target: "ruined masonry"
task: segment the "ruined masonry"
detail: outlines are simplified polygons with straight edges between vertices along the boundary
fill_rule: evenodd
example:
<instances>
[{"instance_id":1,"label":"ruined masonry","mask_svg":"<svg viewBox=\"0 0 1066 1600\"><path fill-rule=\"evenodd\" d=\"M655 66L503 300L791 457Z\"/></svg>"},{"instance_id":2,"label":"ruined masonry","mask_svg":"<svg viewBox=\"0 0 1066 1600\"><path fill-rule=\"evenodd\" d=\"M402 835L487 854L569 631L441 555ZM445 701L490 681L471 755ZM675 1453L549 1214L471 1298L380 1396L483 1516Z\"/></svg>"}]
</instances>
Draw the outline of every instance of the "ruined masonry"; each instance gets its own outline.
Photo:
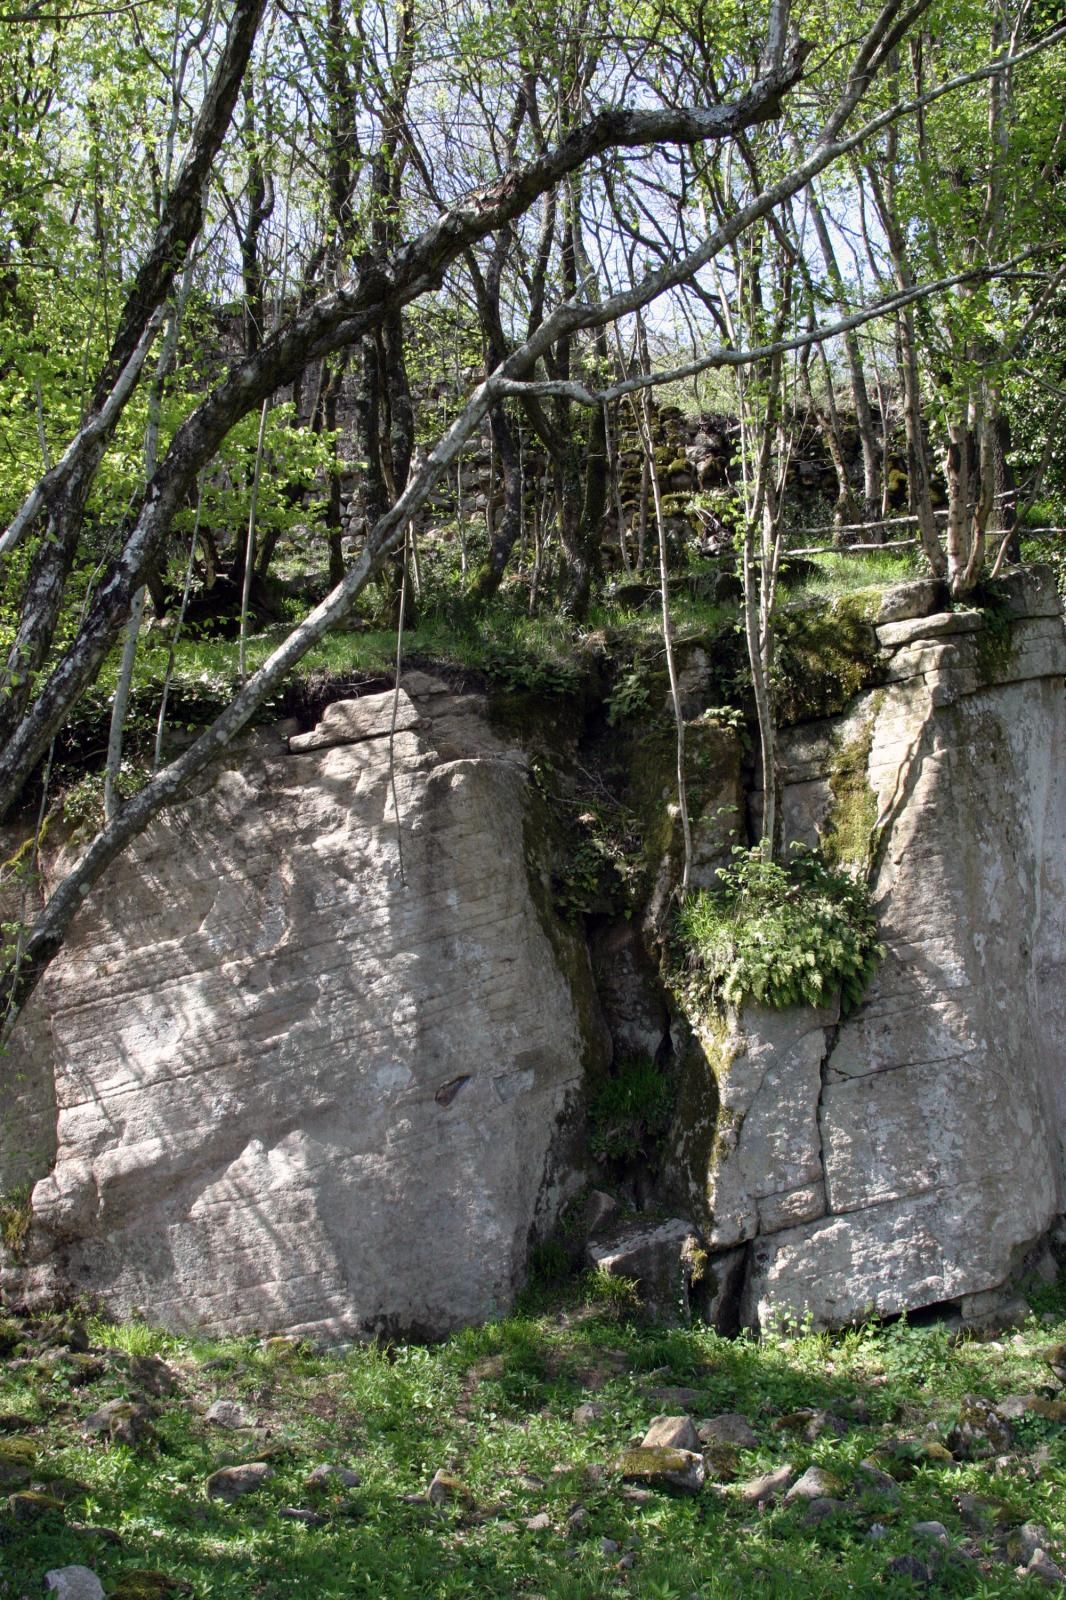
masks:
<instances>
[{"instance_id":1,"label":"ruined masonry","mask_svg":"<svg viewBox=\"0 0 1066 1600\"><path fill-rule=\"evenodd\" d=\"M529 1245L590 1180L581 1139L584 1076L609 1049L588 950L551 908L550 871L523 750L491 730L478 700L414 672L405 677L394 744L399 836L390 781L391 694L333 704L315 729L259 732L113 867L33 1002L11 1063L16 1101L0 1129L0 1189L32 1182L32 1227L25 1257L4 1267L5 1292L28 1302L57 1290L92 1290L111 1310L185 1328L285 1330L330 1339L376 1334L437 1334L506 1309L524 1278ZM978 1313L1036 1250L1064 1208L1066 1105L1066 640L1054 586L1038 571L1004 584L1007 610L991 628L984 613L944 610L936 584L915 582L887 592L875 619L885 680L834 721L795 728L784 737L786 837L812 841L830 824L841 770L857 773L887 959L857 1013L756 1010L701 1025L684 1057L665 1208L633 1222L613 1216L589 1251L613 1271L643 1253L689 1273L694 1303L723 1326L759 1325L785 1310L826 1325L944 1302Z\"/></svg>"}]
</instances>

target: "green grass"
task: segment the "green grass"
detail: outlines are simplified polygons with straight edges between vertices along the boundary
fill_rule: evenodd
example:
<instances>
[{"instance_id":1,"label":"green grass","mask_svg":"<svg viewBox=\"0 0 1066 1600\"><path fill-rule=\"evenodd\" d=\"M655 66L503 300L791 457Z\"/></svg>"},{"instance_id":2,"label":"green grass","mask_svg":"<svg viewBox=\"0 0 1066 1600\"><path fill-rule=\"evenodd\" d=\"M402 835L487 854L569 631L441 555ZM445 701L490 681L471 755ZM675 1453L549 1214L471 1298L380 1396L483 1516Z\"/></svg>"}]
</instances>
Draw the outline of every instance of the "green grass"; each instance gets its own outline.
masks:
<instances>
[{"instance_id":1,"label":"green grass","mask_svg":"<svg viewBox=\"0 0 1066 1600\"><path fill-rule=\"evenodd\" d=\"M1047 1524L1054 1553L1066 1543L1066 1443L1062 1426L1034 1415L1018 1423L1010 1463L927 1460L921 1441L947 1438L963 1396L1029 1393L1051 1383L1039 1348L1066 1335L1066 1302L1045 1297L1051 1318L989 1344L953 1343L942 1325L724 1341L705 1329L649 1330L576 1293L496 1324L463 1332L439 1346L362 1347L332 1355L235 1339L216 1343L175 1338L144 1327L89 1326L95 1364L87 1374L33 1333L0 1367L0 1445L19 1435L33 1443L35 1483L61 1483L66 1509L24 1526L0 1510L0 1598L39 1592L44 1571L73 1562L93 1567L111 1594L131 1570L151 1568L187 1582L198 1600L237 1596L349 1600L540 1596L547 1600L601 1600L605 1597L804 1600L847 1594L901 1597L921 1592L888 1564L904 1552L934 1561L936 1594L991 1597L1045 1592L995 1557L997 1533L975 1534L959 1517L959 1494L977 1495L995 1508L1001 1531L1029 1519ZM615 1464L627 1445L665 1405L644 1391L663 1384L697 1388L696 1417L738 1410L750 1419L760 1442L736 1461L741 1479L788 1462L826 1466L843 1481L844 1508L822 1523L811 1522L803 1507L751 1508L728 1485L688 1500L655 1495L644 1505L624 1498ZM134 1448L83 1438L81 1420L106 1400L136 1390L132 1361L161 1354L177 1378L177 1392L156 1405L155 1437ZM203 1482L220 1464L269 1459L273 1474L263 1490L227 1506L206 1498ZM254 1419L254 1429L238 1435L206 1425L202 1413L218 1395L239 1400ZM466 1504L439 1508L403 1497L423 1494L438 1467L457 1475L470 1494ZM857 1463L876 1450L900 1479L898 1500L864 1490ZM363 1479L356 1489L308 1490L307 1472L323 1461L353 1467ZM942 1520L956 1556L936 1560L910 1524ZM796 1431L803 1409L842 1418L809 1441ZM603 1407L591 1426L576 1427L572 1411L588 1399ZM310 1527L281 1516L285 1508L313 1510L324 1520ZM550 1528L529 1532L524 1521L544 1511ZM90 1531L110 1527L117 1542Z\"/></svg>"},{"instance_id":2,"label":"green grass","mask_svg":"<svg viewBox=\"0 0 1066 1600\"><path fill-rule=\"evenodd\" d=\"M897 552L887 551L851 555L833 553L811 558L819 569L818 576L812 576L791 590L791 597L799 599L829 601L865 588L878 589L928 574L928 567L918 551Z\"/></svg>"}]
</instances>

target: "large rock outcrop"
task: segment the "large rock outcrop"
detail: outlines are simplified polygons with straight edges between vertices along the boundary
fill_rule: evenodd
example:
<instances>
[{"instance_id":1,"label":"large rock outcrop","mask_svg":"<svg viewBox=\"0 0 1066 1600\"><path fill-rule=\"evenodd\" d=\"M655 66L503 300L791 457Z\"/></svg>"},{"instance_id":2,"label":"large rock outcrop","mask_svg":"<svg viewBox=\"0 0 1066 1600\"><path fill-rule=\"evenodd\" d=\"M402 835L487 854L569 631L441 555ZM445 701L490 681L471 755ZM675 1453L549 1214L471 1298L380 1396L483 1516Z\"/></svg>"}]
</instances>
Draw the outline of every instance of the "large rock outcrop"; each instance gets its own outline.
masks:
<instances>
[{"instance_id":1,"label":"large rock outcrop","mask_svg":"<svg viewBox=\"0 0 1066 1600\"><path fill-rule=\"evenodd\" d=\"M853 1015L752 1009L704 1030L705 1091L686 1083L680 1154L688 1204L714 1249L750 1248L741 1316L751 1326L785 1312L831 1325L950 1300L962 1304L1006 1283L1064 1206L1063 1121L1066 1066L1063 985L1066 950L1066 693L1066 640L1054 586L1040 577L1019 578L1005 589L1006 609L991 621L982 612L936 612L936 586L915 585L888 598L895 618L876 627L887 661L885 686L862 696L847 719L796 729L784 739L786 837L812 843L820 835L873 851L875 900L887 956L861 1007Z\"/></svg>"},{"instance_id":2,"label":"large rock outcrop","mask_svg":"<svg viewBox=\"0 0 1066 1600\"><path fill-rule=\"evenodd\" d=\"M406 1331L434 1334L506 1309L524 1274L530 1230L547 1227L576 1180L565 1127L578 1102L585 1046L573 987L588 970L583 948L534 898L543 866L530 851L526 762L445 686L413 673L400 697L395 737L395 797L390 780L391 693L333 705L314 731L287 740L264 733L240 749L200 792L167 814L110 871L33 1002L12 1068L26 1105L6 1126L6 1171L20 1173L37 1157L30 1262L6 1277L11 1291L88 1290L112 1309L181 1328L282 1329L324 1338ZM53 1082L58 1114L45 1147Z\"/></svg>"},{"instance_id":3,"label":"large rock outcrop","mask_svg":"<svg viewBox=\"0 0 1066 1600\"><path fill-rule=\"evenodd\" d=\"M33 1179L29 1248L2 1278L13 1295L90 1290L110 1309L185 1328L291 1330L329 1339L381 1332L436 1334L507 1308L524 1275L528 1249L587 1178L580 1126L587 1068L604 1061L601 1013L612 1023L617 1055L670 1062L677 1019L634 921L600 922L591 945L553 913L546 839L522 750L492 733L479 703L411 673L395 707L391 693L337 703L306 733L258 733L143 837L102 882L19 1027L0 1136L0 1191ZM787 838L825 841L841 859L869 856L886 958L861 1007L695 1018L701 1048L686 1052L673 1141L656 1182L666 1211L613 1219L594 1261L659 1284L660 1299L699 1305L725 1329L791 1312L830 1325L950 1300L967 1312L1007 1281L1064 1208L1066 1108L1066 637L1054 587L1040 574L1013 578L993 612L946 611L933 583L890 590L868 624L882 679L837 719L792 729L783 739ZM694 675L693 732L705 736L706 804L697 821L706 874L728 846L741 776L737 739L706 733ZM663 864L650 895L665 906L675 871L666 769L662 775Z\"/></svg>"}]
</instances>

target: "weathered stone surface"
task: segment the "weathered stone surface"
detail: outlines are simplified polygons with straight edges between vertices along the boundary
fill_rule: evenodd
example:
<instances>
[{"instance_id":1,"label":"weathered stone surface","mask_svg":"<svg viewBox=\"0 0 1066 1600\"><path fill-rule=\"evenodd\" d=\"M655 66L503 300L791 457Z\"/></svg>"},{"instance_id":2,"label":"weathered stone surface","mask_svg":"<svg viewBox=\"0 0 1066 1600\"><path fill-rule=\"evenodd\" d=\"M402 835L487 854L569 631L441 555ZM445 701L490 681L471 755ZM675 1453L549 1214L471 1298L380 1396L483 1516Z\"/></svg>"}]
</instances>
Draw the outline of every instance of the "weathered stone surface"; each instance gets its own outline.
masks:
<instances>
[{"instance_id":1,"label":"weathered stone surface","mask_svg":"<svg viewBox=\"0 0 1066 1600\"><path fill-rule=\"evenodd\" d=\"M680 1176L686 1186L686 1196L712 1247L721 1250L753 1238L760 1229L760 1212L765 1227L808 1219L824 1211L823 1176L817 1115L827 1028L835 1021L835 1008L819 1013L798 1009L778 1010L752 1006L723 1034L709 1033L703 1041L717 1101L717 1121L711 1141L693 1141ZM682 1098L697 1096L688 1085Z\"/></svg>"},{"instance_id":2,"label":"weathered stone surface","mask_svg":"<svg viewBox=\"0 0 1066 1600\"><path fill-rule=\"evenodd\" d=\"M942 612L914 619L885 622L877 627L877 638L882 647L892 649L911 644L918 640L932 639L980 631L983 624L981 612L961 610L949 612Z\"/></svg>"},{"instance_id":3,"label":"weathered stone surface","mask_svg":"<svg viewBox=\"0 0 1066 1600\"><path fill-rule=\"evenodd\" d=\"M699 1493L705 1481L706 1471L702 1456L695 1452L683 1449L662 1447L651 1448L639 1447L627 1451L622 1458L620 1468L624 1482L645 1484L651 1487L671 1489L691 1494Z\"/></svg>"},{"instance_id":4,"label":"weathered stone surface","mask_svg":"<svg viewBox=\"0 0 1066 1600\"><path fill-rule=\"evenodd\" d=\"M795 1467L790 1463L786 1463L769 1472L739 1484L736 1491L744 1502L751 1504L758 1504L776 1501L784 1495L795 1476Z\"/></svg>"},{"instance_id":5,"label":"weathered stone surface","mask_svg":"<svg viewBox=\"0 0 1066 1600\"><path fill-rule=\"evenodd\" d=\"M24 1259L3 1269L0 1286L17 1297L91 1288L118 1315L138 1309L170 1325L346 1338L374 1332L436 1333L505 1308L522 1275L526 1247L576 1189L583 1061L603 1040L584 945L551 912L550 874L528 814L526 764L463 696L416 672L401 697L395 748L401 831L393 814L388 755L392 694L338 706L287 755L278 732L259 734L115 864L29 1009L15 1042L16 1104L0 1123L0 1189L37 1177ZM664 1317L700 1310L726 1331L789 1311L830 1325L945 1300L985 1321L1066 1200L1066 764L1066 640L1047 577L1009 576L993 629L975 613L947 612L938 586L886 599L876 620L893 651L883 686L857 699L848 716L783 734L784 836L814 842L859 802L862 829L876 822L874 890L887 957L856 1014L747 1011L689 1044L670 1018L633 924L599 933L595 960L618 1050L677 1060L681 1093L661 1180L678 1217L596 1228L588 1259L639 1282ZM656 870L651 912L663 909L676 881L676 825ZM732 746L717 776L735 789L741 768Z\"/></svg>"},{"instance_id":6,"label":"weathered stone surface","mask_svg":"<svg viewBox=\"0 0 1066 1600\"><path fill-rule=\"evenodd\" d=\"M238 1499L257 1491L264 1485L271 1475L271 1468L268 1462L252 1462L239 1465L223 1467L211 1474L206 1481L205 1490L208 1498L220 1499L227 1503L232 1503Z\"/></svg>"},{"instance_id":7,"label":"weathered stone surface","mask_svg":"<svg viewBox=\"0 0 1066 1600\"><path fill-rule=\"evenodd\" d=\"M530 841L526 767L463 702L444 692L420 702L441 711L424 731L400 730L394 745L402 834L398 842L389 778L390 694L356 701L362 739L289 757L265 740L240 750L193 796L162 817L111 869L29 1010L50 1020L51 1057L22 1055L29 1033L18 1036L14 1080L55 1076L59 1143L54 1170L35 1186L31 1269L7 1270L4 1283L18 1293L43 1260L54 1284L91 1288L119 1316L140 1308L158 1324L238 1331L281 1329L330 1340L385 1330L437 1333L502 1311L523 1279L527 1241L581 1182L562 1145L561 1122L580 1086L587 1043L572 985L589 982L587 958L572 929L554 922L540 887L547 870ZM436 734L444 725L453 759L442 760Z\"/></svg>"},{"instance_id":8,"label":"weathered stone surface","mask_svg":"<svg viewBox=\"0 0 1066 1600\"><path fill-rule=\"evenodd\" d=\"M1054 569L1046 564L1038 564L1006 573L996 582L997 601L1009 616L1021 618L1049 617L1059 619L1063 608L1056 586Z\"/></svg>"},{"instance_id":9,"label":"weathered stone surface","mask_svg":"<svg viewBox=\"0 0 1066 1600\"><path fill-rule=\"evenodd\" d=\"M590 1266L609 1275L634 1280L643 1299L653 1313L666 1320L687 1316L689 1311L688 1286L693 1245L699 1247L699 1236L690 1222L678 1217L662 1221L637 1221L628 1219L588 1242L587 1255Z\"/></svg>"},{"instance_id":10,"label":"weathered stone surface","mask_svg":"<svg viewBox=\"0 0 1066 1600\"><path fill-rule=\"evenodd\" d=\"M839 1477L829 1470L812 1464L790 1488L784 1496L786 1503L797 1499L806 1500L837 1497L841 1492L843 1485Z\"/></svg>"},{"instance_id":11,"label":"weathered stone surface","mask_svg":"<svg viewBox=\"0 0 1066 1600\"><path fill-rule=\"evenodd\" d=\"M105 1592L101 1581L91 1569L81 1565L71 1565L47 1571L44 1576L44 1588L58 1600L104 1600Z\"/></svg>"},{"instance_id":12,"label":"weathered stone surface","mask_svg":"<svg viewBox=\"0 0 1066 1600\"><path fill-rule=\"evenodd\" d=\"M252 1426L254 1419L247 1414L240 1403L229 1399L221 1398L214 1401L205 1413L205 1422L224 1429L240 1429Z\"/></svg>"},{"instance_id":13,"label":"weathered stone surface","mask_svg":"<svg viewBox=\"0 0 1066 1600\"><path fill-rule=\"evenodd\" d=\"M697 1430L698 1437L702 1444L727 1444L742 1451L758 1448L758 1438L748 1419L740 1413L727 1413L700 1421Z\"/></svg>"},{"instance_id":14,"label":"weathered stone surface","mask_svg":"<svg viewBox=\"0 0 1066 1600\"><path fill-rule=\"evenodd\" d=\"M891 586L882 594L876 619L877 625L930 615L941 607L945 598L945 585L934 579L916 579Z\"/></svg>"},{"instance_id":15,"label":"weathered stone surface","mask_svg":"<svg viewBox=\"0 0 1066 1600\"><path fill-rule=\"evenodd\" d=\"M699 1451L701 1440L690 1417L682 1416L661 1416L653 1419L641 1443L642 1449L673 1448L695 1453Z\"/></svg>"},{"instance_id":16,"label":"weathered stone surface","mask_svg":"<svg viewBox=\"0 0 1066 1600\"><path fill-rule=\"evenodd\" d=\"M388 736L393 726L394 698L392 693L371 695L360 699L335 701L326 708L317 726L309 732L291 736L288 741L290 752L299 753ZM419 726L420 714L406 692L402 688L395 698L395 727L398 732Z\"/></svg>"},{"instance_id":17,"label":"weathered stone surface","mask_svg":"<svg viewBox=\"0 0 1066 1600\"><path fill-rule=\"evenodd\" d=\"M828 1215L771 1233L762 1227L753 1248L742 1316L751 1324L784 1309L831 1324L951 1299L964 1304L1004 1283L1062 1206L1061 1131L1066 1125L1066 782L1053 752L1066 748L1066 704L1060 676L1066 661L1061 618L1040 616L1013 624L1012 647L994 656L996 687L977 688L978 650L971 637L899 649L893 665L908 657L917 674L881 690L869 745L867 775L884 831L875 891L887 956L861 1008L839 1025L814 1102ZM973 651L974 684L968 691L956 676L948 704L940 694L944 655L965 645ZM786 836L792 837L792 795L785 789Z\"/></svg>"}]
</instances>

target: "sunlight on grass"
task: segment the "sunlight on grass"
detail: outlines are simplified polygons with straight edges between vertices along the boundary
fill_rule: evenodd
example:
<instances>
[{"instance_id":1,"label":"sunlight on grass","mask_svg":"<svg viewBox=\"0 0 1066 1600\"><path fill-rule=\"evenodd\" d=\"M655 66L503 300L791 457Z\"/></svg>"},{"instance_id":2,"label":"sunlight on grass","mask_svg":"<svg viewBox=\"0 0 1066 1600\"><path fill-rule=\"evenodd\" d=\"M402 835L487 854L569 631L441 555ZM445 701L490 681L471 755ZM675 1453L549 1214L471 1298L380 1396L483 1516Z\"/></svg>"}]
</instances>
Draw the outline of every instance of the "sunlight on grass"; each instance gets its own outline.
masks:
<instances>
[{"instance_id":1,"label":"sunlight on grass","mask_svg":"<svg viewBox=\"0 0 1066 1600\"><path fill-rule=\"evenodd\" d=\"M757 1338L724 1339L704 1327L648 1327L625 1300L589 1299L586 1279L541 1298L543 1309L463 1331L439 1345L369 1345L330 1355L292 1341L186 1339L136 1324L89 1321L90 1352L67 1351L62 1320L14 1324L13 1360L0 1367L0 1464L32 1457L32 1477L55 1504L26 1520L0 1511L0 1594L37 1591L48 1569L77 1562L97 1571L109 1595L123 1595L123 1574L151 1568L205 1600L238 1594L330 1600L469 1600L537 1594L548 1600L597 1600L618 1593L683 1600L819 1600L837 1594L908 1596L916 1591L902 1556L932 1564L938 1594L996 1599L1025 1593L1006 1554L1007 1530L1029 1520L1045 1524L1052 1554L1066 1542L1066 1427L1036 1407L1012 1421L1009 1465L955 1444L955 1423L976 1397L1046 1394L1050 1372L1043 1351L1066 1332L1063 1290L1042 1288L1033 1296L1046 1315L991 1343L957 1339L944 1323L861 1327L830 1335L791 1320ZM626 1498L619 1474L620 1455L647 1427L673 1385L693 1392L684 1408L695 1418L739 1413L749 1421L755 1442L711 1463L715 1484L696 1497ZM161 1355L173 1390L150 1398L150 1429L133 1448L90 1435L83 1422L109 1399L137 1399L145 1362ZM835 1475L839 1499L819 1518L803 1502L748 1505L738 1486L788 1462L795 1476L814 1464ZM265 1461L270 1475L259 1490L228 1505L208 1495L206 1481L221 1465ZM247 1421L234 1431L208 1425L204 1413L219 1396L238 1403ZM450 1500L430 1504L425 1489L439 1468L457 1484ZM929 1545L911 1525L932 1518L945 1524L947 1545ZM345 1467L358 1481L310 1478L315 1466ZM879 1487L863 1464L877 1462Z\"/></svg>"}]
</instances>

